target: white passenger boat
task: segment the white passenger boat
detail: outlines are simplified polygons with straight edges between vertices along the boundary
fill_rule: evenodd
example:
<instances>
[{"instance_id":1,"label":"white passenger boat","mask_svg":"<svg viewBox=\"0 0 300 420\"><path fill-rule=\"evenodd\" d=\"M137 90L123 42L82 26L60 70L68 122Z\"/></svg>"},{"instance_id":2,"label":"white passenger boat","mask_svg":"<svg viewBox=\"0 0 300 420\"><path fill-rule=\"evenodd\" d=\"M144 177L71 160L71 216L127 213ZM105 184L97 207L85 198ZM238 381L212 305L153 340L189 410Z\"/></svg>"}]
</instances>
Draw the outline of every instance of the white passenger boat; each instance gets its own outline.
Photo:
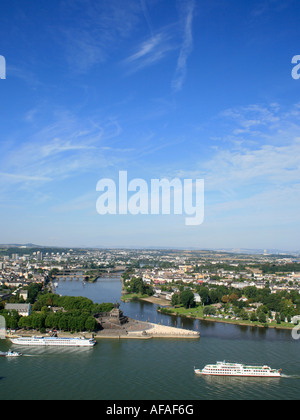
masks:
<instances>
[{"instance_id":1,"label":"white passenger boat","mask_svg":"<svg viewBox=\"0 0 300 420\"><path fill-rule=\"evenodd\" d=\"M228 363L224 362L218 362L215 364L210 364L205 366L202 370L194 368L196 374L216 376L235 376L258 377L268 377L277 378L281 376L281 370L271 369L268 365L260 366L250 366L242 364L236 363Z\"/></svg>"},{"instance_id":2,"label":"white passenger boat","mask_svg":"<svg viewBox=\"0 0 300 420\"><path fill-rule=\"evenodd\" d=\"M81 338L83 337L77 338L68 338L52 337L34 336L32 337L19 337L10 339L13 344L21 345L26 346L62 346L67 347L65 346L86 347L91 347L96 344L95 340L91 339Z\"/></svg>"},{"instance_id":3,"label":"white passenger boat","mask_svg":"<svg viewBox=\"0 0 300 420\"><path fill-rule=\"evenodd\" d=\"M22 355L21 353L17 352L7 351L9 352L0 352L0 357L18 357Z\"/></svg>"}]
</instances>

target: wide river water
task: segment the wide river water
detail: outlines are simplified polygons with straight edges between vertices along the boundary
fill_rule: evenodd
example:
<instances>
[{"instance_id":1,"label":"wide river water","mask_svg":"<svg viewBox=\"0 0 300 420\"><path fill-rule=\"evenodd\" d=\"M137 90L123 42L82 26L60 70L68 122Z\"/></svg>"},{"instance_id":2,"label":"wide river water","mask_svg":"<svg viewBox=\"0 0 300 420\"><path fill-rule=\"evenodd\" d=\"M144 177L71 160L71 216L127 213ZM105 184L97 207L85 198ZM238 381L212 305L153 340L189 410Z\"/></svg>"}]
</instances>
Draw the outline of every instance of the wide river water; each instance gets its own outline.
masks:
<instances>
[{"instance_id":1,"label":"wide river water","mask_svg":"<svg viewBox=\"0 0 300 420\"><path fill-rule=\"evenodd\" d=\"M238 399L298 400L300 393L300 340L293 339L290 331L246 327L203 321L199 321L158 314L154 304L140 302L120 303L124 314L132 318L200 331L201 339L154 339L146 340L124 339L102 339L93 349L75 348L48 348L20 347L13 345L7 340L0 340L0 351L19 350L25 355L16 359L0 358L0 400L37 400L41 399L68 400L210 400ZM203 377L194 375L193 366L200 368L220 360L224 360L259 365L267 364L274 368L283 368L284 377L274 379L257 378ZM84 284L80 281L62 280L58 282L57 293L64 295L88 297L95 302L121 302L121 283L119 278L103 278L92 284Z\"/></svg>"}]
</instances>

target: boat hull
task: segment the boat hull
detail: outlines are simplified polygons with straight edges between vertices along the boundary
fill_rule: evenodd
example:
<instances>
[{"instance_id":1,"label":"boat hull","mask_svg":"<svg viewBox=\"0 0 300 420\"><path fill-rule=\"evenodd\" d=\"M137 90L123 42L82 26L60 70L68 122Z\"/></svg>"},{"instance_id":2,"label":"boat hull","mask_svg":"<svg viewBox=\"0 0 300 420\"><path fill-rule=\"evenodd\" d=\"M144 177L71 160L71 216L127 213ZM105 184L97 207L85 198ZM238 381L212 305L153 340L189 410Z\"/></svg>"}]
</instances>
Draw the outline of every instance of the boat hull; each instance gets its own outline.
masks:
<instances>
[{"instance_id":1,"label":"boat hull","mask_svg":"<svg viewBox=\"0 0 300 420\"><path fill-rule=\"evenodd\" d=\"M1 352L0 355L0 357L18 357L22 355L21 353L15 352Z\"/></svg>"},{"instance_id":2,"label":"boat hull","mask_svg":"<svg viewBox=\"0 0 300 420\"><path fill-rule=\"evenodd\" d=\"M229 377L227 376L234 377L247 377L266 378L280 378L281 376L281 374L280 373L276 374L252 374L254 375L248 374L236 374L238 373L231 374L211 373L207 373L197 370L195 370L195 373L204 376L223 376Z\"/></svg>"},{"instance_id":3,"label":"boat hull","mask_svg":"<svg viewBox=\"0 0 300 420\"><path fill-rule=\"evenodd\" d=\"M218 362L214 365L209 365L205 366L203 370L194 368L195 374L206 376L222 376L245 377L273 378L277 378L281 377L281 370L272 369L268 366L249 366L241 364L235 363Z\"/></svg>"},{"instance_id":4,"label":"boat hull","mask_svg":"<svg viewBox=\"0 0 300 420\"><path fill-rule=\"evenodd\" d=\"M45 338L44 337L38 338L34 337L30 338L21 337L19 338L10 338L11 342L16 345L29 346L41 346L46 347L44 346L67 347L93 347L96 342L90 339L62 338L51 338L53 337Z\"/></svg>"}]
</instances>

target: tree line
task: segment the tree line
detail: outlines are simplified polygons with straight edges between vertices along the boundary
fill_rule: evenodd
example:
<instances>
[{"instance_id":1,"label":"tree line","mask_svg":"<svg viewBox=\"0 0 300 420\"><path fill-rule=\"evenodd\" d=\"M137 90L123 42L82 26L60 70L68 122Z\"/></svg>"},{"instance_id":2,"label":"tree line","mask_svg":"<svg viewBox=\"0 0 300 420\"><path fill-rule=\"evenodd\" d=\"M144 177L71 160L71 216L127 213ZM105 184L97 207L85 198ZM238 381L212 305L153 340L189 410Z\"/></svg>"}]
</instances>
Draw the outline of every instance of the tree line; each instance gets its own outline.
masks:
<instances>
[{"instance_id":1,"label":"tree line","mask_svg":"<svg viewBox=\"0 0 300 420\"><path fill-rule=\"evenodd\" d=\"M226 311L232 311L236 316L246 320L257 321L264 323L271 312L276 312L276 321L279 323L285 320L286 317L289 322L293 316L300 314L300 295L295 291L283 291L272 294L270 288L258 289L253 286L249 286L241 290L224 286L218 286L211 288L197 285L196 291L200 296L203 307L203 311L204 315L217 315L217 309L214 305L219 303ZM186 289L177 294L173 294L171 302L173 306L181 305L187 309L195 307L194 293L190 289ZM259 303L257 310L250 313L244 309L253 303ZM240 299L242 296L246 298L247 301Z\"/></svg>"},{"instance_id":2,"label":"tree line","mask_svg":"<svg viewBox=\"0 0 300 420\"><path fill-rule=\"evenodd\" d=\"M141 277L135 277L133 276L130 281L128 285L126 285L126 291L129 293L134 293L151 296L155 293L152 286L144 283ZM123 275L124 280L125 280L130 277L125 276L125 279L124 276Z\"/></svg>"},{"instance_id":3,"label":"tree line","mask_svg":"<svg viewBox=\"0 0 300 420\"><path fill-rule=\"evenodd\" d=\"M26 317L21 316L15 311L8 311L3 308L0 313L6 319L6 327L14 330L20 328L38 330L43 333L48 328L71 332L90 331L95 331L99 325L93 315L102 312L110 312L114 306L112 303L106 303L98 304L85 297L78 297L62 296L47 293L38 295L36 300L32 307L32 314Z\"/></svg>"}]
</instances>

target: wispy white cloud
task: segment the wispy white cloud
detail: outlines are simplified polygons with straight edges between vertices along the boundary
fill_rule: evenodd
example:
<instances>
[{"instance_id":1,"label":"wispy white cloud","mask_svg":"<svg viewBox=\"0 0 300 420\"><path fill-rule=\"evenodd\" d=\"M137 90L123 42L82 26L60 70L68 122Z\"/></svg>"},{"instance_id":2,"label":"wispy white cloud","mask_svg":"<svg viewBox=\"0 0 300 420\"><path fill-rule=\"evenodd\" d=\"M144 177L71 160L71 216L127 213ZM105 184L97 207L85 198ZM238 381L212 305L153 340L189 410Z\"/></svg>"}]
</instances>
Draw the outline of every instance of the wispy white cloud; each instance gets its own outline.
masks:
<instances>
[{"instance_id":1,"label":"wispy white cloud","mask_svg":"<svg viewBox=\"0 0 300 420\"><path fill-rule=\"evenodd\" d=\"M293 0L285 0L287 1L283 2L280 0L265 0L253 5L253 10L251 11L251 15L255 18L257 18L266 14L266 13L277 12L281 13L284 9L288 8Z\"/></svg>"},{"instance_id":2,"label":"wispy white cloud","mask_svg":"<svg viewBox=\"0 0 300 420\"><path fill-rule=\"evenodd\" d=\"M158 46L162 43L163 38L162 34L158 34L158 35L152 37L148 40L147 41L142 43L137 52L132 55L125 60L128 62L132 62L140 59L143 58L148 55L153 54L153 53Z\"/></svg>"},{"instance_id":3,"label":"wispy white cloud","mask_svg":"<svg viewBox=\"0 0 300 420\"><path fill-rule=\"evenodd\" d=\"M95 146L91 146L82 144L75 144L73 143L69 140L62 140L58 138L53 139L50 143L43 145L40 149L41 157L46 157L55 155L60 154L66 152L81 151L95 149ZM85 133L88 134L90 133Z\"/></svg>"},{"instance_id":4,"label":"wispy white cloud","mask_svg":"<svg viewBox=\"0 0 300 420\"><path fill-rule=\"evenodd\" d=\"M193 49L193 37L192 30L195 7L194 0L189 1L184 3L184 8L181 12L183 15L183 19L184 25L182 46L181 47L179 57L178 57L176 70L174 78L172 82L172 89L176 92L181 90L186 76L187 68L187 60Z\"/></svg>"},{"instance_id":5,"label":"wispy white cloud","mask_svg":"<svg viewBox=\"0 0 300 420\"><path fill-rule=\"evenodd\" d=\"M233 135L248 134L254 136L258 134L260 135L261 131L264 127L269 130L278 128L278 125L282 119L281 111L279 106L276 102L268 106L259 104L254 104L237 108L228 109L220 113L220 117L224 117L229 122L230 120L235 123L235 127L236 126L232 132Z\"/></svg>"},{"instance_id":6,"label":"wispy white cloud","mask_svg":"<svg viewBox=\"0 0 300 420\"><path fill-rule=\"evenodd\" d=\"M22 65L18 65L10 64L7 65L7 72L9 76L9 77L16 78L21 80L30 86L34 89L37 89L44 85L39 81L39 80L36 73L35 74L32 70L28 70L24 64L23 62Z\"/></svg>"},{"instance_id":7,"label":"wispy white cloud","mask_svg":"<svg viewBox=\"0 0 300 420\"><path fill-rule=\"evenodd\" d=\"M269 224L284 223L298 223L300 203L299 197L300 179L300 112L299 103L288 109L283 109L277 104L268 105L253 105L224 111L219 117L219 123L227 127L217 147L211 150L210 156L199 160L192 168L179 171L176 175L185 178L204 178L206 195L206 215L227 222L234 223L238 220L250 226L249 221L255 226L255 219L258 227L262 221Z\"/></svg>"},{"instance_id":8,"label":"wispy white cloud","mask_svg":"<svg viewBox=\"0 0 300 420\"><path fill-rule=\"evenodd\" d=\"M65 41L64 46L66 50L66 57L70 67L74 73L86 73L90 68L99 63L104 63L106 56L106 51L104 47L100 43L96 41L96 37L91 34L88 30L78 28L76 32L70 28L62 28L62 34Z\"/></svg>"},{"instance_id":9,"label":"wispy white cloud","mask_svg":"<svg viewBox=\"0 0 300 420\"><path fill-rule=\"evenodd\" d=\"M223 134L219 137L218 144L214 148L211 158L201 164L203 171L208 171L217 182L227 181L237 184L249 180L249 182L260 177L268 181L278 182L280 180L290 182L300 180L300 105L296 104L286 110L274 103L269 105L256 104L233 109L228 109L220 113L218 117L212 121L214 125L223 130Z\"/></svg>"},{"instance_id":10,"label":"wispy white cloud","mask_svg":"<svg viewBox=\"0 0 300 420\"><path fill-rule=\"evenodd\" d=\"M300 182L300 138L290 139L289 144L278 146L267 144L254 149L244 148L241 150L219 150L214 157L202 165L203 170L206 175L207 183L207 187L211 189L220 191L224 188L229 188L234 189L247 188L249 193L259 187L259 189L268 189L271 185L275 186Z\"/></svg>"},{"instance_id":11,"label":"wispy white cloud","mask_svg":"<svg viewBox=\"0 0 300 420\"><path fill-rule=\"evenodd\" d=\"M147 0L140 0L142 10L146 21L151 34L153 37L153 26L151 18L149 12L147 4Z\"/></svg>"},{"instance_id":12,"label":"wispy white cloud","mask_svg":"<svg viewBox=\"0 0 300 420\"><path fill-rule=\"evenodd\" d=\"M22 189L38 189L45 183L56 182L86 173L90 173L93 168L101 169L110 167L119 159L119 155L122 148L111 144L112 139L117 140L120 133L120 127L117 121L110 119L103 121L83 118L79 119L67 113L61 113L55 116L54 123L36 128L36 124L32 125L35 130L21 138L19 133L15 143L0 145L2 153L0 159L1 166L0 179L0 187L2 192L9 190L11 184ZM125 147L122 156L130 149Z\"/></svg>"},{"instance_id":13,"label":"wispy white cloud","mask_svg":"<svg viewBox=\"0 0 300 420\"><path fill-rule=\"evenodd\" d=\"M141 17L141 3L131 0L127 0L126 3L121 0L102 0L101 2L93 0L64 0L61 5L61 12L59 16L58 26L60 30L58 40L64 48L67 59L73 71L79 73L84 73L91 69L94 65L105 62L110 56L112 50L116 49L122 39L126 39L140 21ZM64 24L65 19L68 19L68 25Z\"/></svg>"},{"instance_id":14,"label":"wispy white cloud","mask_svg":"<svg viewBox=\"0 0 300 420\"><path fill-rule=\"evenodd\" d=\"M129 75L155 64L168 57L175 51L178 51L175 73L171 84L173 92L177 92L181 90L187 73L187 61L193 49L193 23L195 12L195 4L194 0L189 0L186 2L178 2L178 19L171 24L165 26L154 32L151 19L147 9L145 0L140 0L143 12L151 34L146 40L138 44L134 52L126 58L123 62L129 69Z\"/></svg>"},{"instance_id":15,"label":"wispy white cloud","mask_svg":"<svg viewBox=\"0 0 300 420\"><path fill-rule=\"evenodd\" d=\"M152 65L160 61L166 57L168 53L178 48L174 42L172 32L170 31L170 27L167 28L165 28L155 35L152 36L138 45L134 53L132 54L123 61L123 64L129 66L129 72L132 73L136 72L144 68Z\"/></svg>"},{"instance_id":16,"label":"wispy white cloud","mask_svg":"<svg viewBox=\"0 0 300 420\"><path fill-rule=\"evenodd\" d=\"M30 176L21 174L13 173L0 172L0 177L2 177L2 181L3 181L3 177L6 181L11 181L16 183L31 182L46 182L51 181L51 178L47 177L34 176Z\"/></svg>"},{"instance_id":17,"label":"wispy white cloud","mask_svg":"<svg viewBox=\"0 0 300 420\"><path fill-rule=\"evenodd\" d=\"M97 195L97 194L94 190L93 192L89 192L80 196L56 205L52 207L53 212L61 213L75 211L95 211L95 203Z\"/></svg>"}]
</instances>

